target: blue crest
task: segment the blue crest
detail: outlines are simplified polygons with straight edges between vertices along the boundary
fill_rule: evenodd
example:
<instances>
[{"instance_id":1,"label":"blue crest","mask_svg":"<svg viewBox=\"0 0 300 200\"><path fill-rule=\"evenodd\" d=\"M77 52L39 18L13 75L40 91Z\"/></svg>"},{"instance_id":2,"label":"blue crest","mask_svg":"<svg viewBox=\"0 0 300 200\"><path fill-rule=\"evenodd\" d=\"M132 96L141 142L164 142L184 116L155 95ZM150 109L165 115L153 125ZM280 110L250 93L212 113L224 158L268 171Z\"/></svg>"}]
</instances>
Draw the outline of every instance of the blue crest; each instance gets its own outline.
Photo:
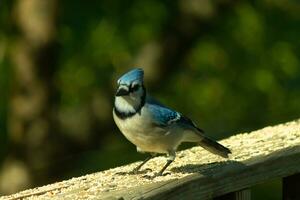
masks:
<instances>
[{"instance_id":1,"label":"blue crest","mask_svg":"<svg viewBox=\"0 0 300 200\"><path fill-rule=\"evenodd\" d=\"M144 71L140 68L137 68L133 69L128 72L122 76L118 79L118 84L123 84L130 85L132 82L137 81L141 83L143 82Z\"/></svg>"}]
</instances>

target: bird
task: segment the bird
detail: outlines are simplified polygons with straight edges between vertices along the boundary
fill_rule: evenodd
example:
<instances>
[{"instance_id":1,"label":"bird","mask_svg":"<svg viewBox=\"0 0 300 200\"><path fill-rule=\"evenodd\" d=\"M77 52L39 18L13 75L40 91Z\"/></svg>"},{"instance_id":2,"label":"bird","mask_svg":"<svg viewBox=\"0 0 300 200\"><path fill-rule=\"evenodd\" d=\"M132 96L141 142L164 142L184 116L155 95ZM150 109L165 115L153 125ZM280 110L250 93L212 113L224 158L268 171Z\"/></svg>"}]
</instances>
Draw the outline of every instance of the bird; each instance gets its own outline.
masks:
<instances>
[{"instance_id":1,"label":"bird","mask_svg":"<svg viewBox=\"0 0 300 200\"><path fill-rule=\"evenodd\" d=\"M113 113L114 120L121 133L132 143L136 146L137 152L144 153L148 153L152 156L146 158L143 162L133 169L132 173L138 173L142 166L158 154L167 154L167 162L158 173L155 173L154 177L158 176L162 176L165 170L175 159L178 146L183 142L193 142L197 143L202 147L212 153L227 159L229 154L231 154L231 150L205 135L203 130L198 127L192 120L180 113L164 105L149 95L146 90L144 83L144 71L140 68L134 68L118 78L117 85L117 89L114 100Z\"/></svg>"}]
</instances>

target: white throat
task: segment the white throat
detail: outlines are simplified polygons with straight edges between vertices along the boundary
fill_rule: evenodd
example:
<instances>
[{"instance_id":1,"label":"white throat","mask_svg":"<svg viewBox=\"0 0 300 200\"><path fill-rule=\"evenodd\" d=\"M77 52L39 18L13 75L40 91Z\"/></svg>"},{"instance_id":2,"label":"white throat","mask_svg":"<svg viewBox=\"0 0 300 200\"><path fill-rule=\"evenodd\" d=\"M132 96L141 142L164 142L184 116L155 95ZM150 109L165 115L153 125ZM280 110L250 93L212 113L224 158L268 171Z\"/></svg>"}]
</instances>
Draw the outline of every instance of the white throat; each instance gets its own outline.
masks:
<instances>
[{"instance_id":1,"label":"white throat","mask_svg":"<svg viewBox=\"0 0 300 200\"><path fill-rule=\"evenodd\" d=\"M131 92L129 95L125 96L116 96L115 99L114 105L117 111L121 113L127 114L131 113L132 114L137 112L141 109L146 93L145 95L145 90L141 86L137 91Z\"/></svg>"},{"instance_id":2,"label":"white throat","mask_svg":"<svg viewBox=\"0 0 300 200\"><path fill-rule=\"evenodd\" d=\"M115 98L115 107L119 112L126 113L134 113L136 112L136 108L139 106L140 102L141 101L135 100L136 101L132 100L129 96L124 97L122 96L118 96L116 97Z\"/></svg>"}]
</instances>

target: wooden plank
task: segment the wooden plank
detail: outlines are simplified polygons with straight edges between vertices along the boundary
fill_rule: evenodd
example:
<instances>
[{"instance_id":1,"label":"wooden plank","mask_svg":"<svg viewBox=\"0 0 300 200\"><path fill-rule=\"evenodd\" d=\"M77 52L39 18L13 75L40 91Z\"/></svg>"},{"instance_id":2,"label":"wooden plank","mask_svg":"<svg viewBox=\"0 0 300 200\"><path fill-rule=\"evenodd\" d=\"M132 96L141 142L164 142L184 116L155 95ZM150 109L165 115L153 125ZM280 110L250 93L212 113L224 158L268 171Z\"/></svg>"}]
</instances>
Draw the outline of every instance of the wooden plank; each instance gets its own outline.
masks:
<instances>
[{"instance_id":1,"label":"wooden plank","mask_svg":"<svg viewBox=\"0 0 300 200\"><path fill-rule=\"evenodd\" d=\"M144 194L140 195L139 198L148 199L178 199L178 193L182 197L188 196L191 199L207 199L243 189L271 179L283 177L292 174L300 172L300 146L280 152L276 152L270 155L264 157L252 159L247 162L241 163L236 163L234 162L226 164L220 167L212 174L197 174L172 182L157 189L153 189L149 192L144 188Z\"/></svg>"},{"instance_id":2,"label":"wooden plank","mask_svg":"<svg viewBox=\"0 0 300 200\"><path fill-rule=\"evenodd\" d=\"M219 142L229 147L233 152L229 159L224 159L211 154L199 147L195 147L177 153L177 156L173 164L168 168L169 174L164 176L153 179L146 178L160 170L167 158L163 157L158 157L153 159L142 168L142 172L138 174L126 174L140 163L135 163L128 165L92 174L45 186L28 190L9 196L1 197L4 199L16 199L24 197L34 199L126 199L209 199L244 189L271 179L286 177L300 172L300 120L288 123L266 128L249 133L239 134ZM145 169L152 168L152 173Z\"/></svg>"},{"instance_id":3,"label":"wooden plank","mask_svg":"<svg viewBox=\"0 0 300 200\"><path fill-rule=\"evenodd\" d=\"M214 198L214 200L251 200L251 190L248 188L249 189L245 189L238 191L226 194L219 197Z\"/></svg>"},{"instance_id":4,"label":"wooden plank","mask_svg":"<svg viewBox=\"0 0 300 200\"><path fill-rule=\"evenodd\" d=\"M286 177L283 178L283 184L282 182L283 192L283 200L299 200L300 198L300 173L299 173L297 174L296 174Z\"/></svg>"}]
</instances>

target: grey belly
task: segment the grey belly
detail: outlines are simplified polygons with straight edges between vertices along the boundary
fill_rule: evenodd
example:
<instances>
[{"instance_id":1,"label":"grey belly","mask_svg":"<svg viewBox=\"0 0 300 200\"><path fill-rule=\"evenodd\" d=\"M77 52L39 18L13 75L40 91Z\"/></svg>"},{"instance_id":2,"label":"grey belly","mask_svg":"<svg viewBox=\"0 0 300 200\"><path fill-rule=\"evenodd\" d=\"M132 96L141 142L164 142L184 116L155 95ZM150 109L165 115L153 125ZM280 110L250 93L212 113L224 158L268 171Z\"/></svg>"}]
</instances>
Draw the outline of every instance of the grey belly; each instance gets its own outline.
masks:
<instances>
[{"instance_id":1,"label":"grey belly","mask_svg":"<svg viewBox=\"0 0 300 200\"><path fill-rule=\"evenodd\" d=\"M172 150L176 150L177 146L180 144L181 140L181 135L171 130L163 130L165 129L158 130L158 128L154 129L148 131L150 132L144 132L138 131L134 132L130 131L124 131L123 133L127 139L137 146L141 151L147 152L164 153L168 153L168 151Z\"/></svg>"}]
</instances>

